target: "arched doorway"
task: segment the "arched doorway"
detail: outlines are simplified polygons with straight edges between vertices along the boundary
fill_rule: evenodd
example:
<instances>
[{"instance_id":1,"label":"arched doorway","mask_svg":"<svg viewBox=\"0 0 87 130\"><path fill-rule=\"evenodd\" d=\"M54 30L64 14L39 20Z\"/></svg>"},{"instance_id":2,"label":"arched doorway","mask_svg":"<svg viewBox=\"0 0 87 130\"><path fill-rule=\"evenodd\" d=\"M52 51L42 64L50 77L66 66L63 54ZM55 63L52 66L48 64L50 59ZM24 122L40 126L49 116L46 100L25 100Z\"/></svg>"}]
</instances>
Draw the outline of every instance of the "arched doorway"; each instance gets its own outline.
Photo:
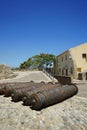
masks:
<instances>
[{"instance_id":1,"label":"arched doorway","mask_svg":"<svg viewBox=\"0 0 87 130\"><path fill-rule=\"evenodd\" d=\"M78 79L81 80L82 80L82 73L78 73Z\"/></svg>"}]
</instances>

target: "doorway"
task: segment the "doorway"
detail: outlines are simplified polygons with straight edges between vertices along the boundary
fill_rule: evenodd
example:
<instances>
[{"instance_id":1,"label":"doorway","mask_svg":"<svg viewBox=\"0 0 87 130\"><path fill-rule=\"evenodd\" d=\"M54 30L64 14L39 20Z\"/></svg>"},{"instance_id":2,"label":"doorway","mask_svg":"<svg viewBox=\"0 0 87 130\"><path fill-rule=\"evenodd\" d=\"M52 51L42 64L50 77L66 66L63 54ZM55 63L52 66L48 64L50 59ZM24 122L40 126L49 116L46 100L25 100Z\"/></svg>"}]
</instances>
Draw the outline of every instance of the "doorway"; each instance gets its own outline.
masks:
<instances>
[{"instance_id":1,"label":"doorway","mask_svg":"<svg viewBox=\"0 0 87 130\"><path fill-rule=\"evenodd\" d=\"M68 69L65 70L66 76L68 76Z\"/></svg>"},{"instance_id":2,"label":"doorway","mask_svg":"<svg viewBox=\"0 0 87 130\"><path fill-rule=\"evenodd\" d=\"M86 73L86 81L87 79L87 71Z\"/></svg>"}]
</instances>

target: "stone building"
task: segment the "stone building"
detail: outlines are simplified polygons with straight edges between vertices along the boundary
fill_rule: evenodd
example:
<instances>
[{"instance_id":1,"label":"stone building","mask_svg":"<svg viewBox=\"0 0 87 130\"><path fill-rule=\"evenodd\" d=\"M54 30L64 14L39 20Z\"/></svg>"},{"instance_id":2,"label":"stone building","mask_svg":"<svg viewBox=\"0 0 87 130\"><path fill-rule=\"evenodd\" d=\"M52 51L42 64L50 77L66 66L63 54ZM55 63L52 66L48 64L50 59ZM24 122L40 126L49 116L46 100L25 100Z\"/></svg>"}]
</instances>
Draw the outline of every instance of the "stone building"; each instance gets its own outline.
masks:
<instances>
[{"instance_id":1,"label":"stone building","mask_svg":"<svg viewBox=\"0 0 87 130\"><path fill-rule=\"evenodd\" d=\"M54 70L55 74L59 75L63 75L72 76L70 77L77 79L82 79L80 80L85 79L87 80L87 43L85 43L80 45L70 49L57 56L56 57L56 61L54 65Z\"/></svg>"}]
</instances>

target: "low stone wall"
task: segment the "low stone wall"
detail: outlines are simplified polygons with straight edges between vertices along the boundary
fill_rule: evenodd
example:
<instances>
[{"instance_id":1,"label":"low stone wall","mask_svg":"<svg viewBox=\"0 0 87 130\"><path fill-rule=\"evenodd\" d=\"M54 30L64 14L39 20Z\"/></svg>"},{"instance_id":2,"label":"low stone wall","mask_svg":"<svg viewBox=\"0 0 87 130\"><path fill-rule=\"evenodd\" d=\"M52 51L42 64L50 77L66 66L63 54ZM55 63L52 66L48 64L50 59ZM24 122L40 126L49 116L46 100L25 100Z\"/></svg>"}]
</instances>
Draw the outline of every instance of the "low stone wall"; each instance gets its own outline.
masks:
<instances>
[{"instance_id":1,"label":"low stone wall","mask_svg":"<svg viewBox=\"0 0 87 130\"><path fill-rule=\"evenodd\" d=\"M54 76L59 82L60 83L64 85L68 84L69 86L72 82L72 81L71 77L65 76L54 75Z\"/></svg>"},{"instance_id":2,"label":"low stone wall","mask_svg":"<svg viewBox=\"0 0 87 130\"><path fill-rule=\"evenodd\" d=\"M16 76L11 69L11 68L3 64L0 64L0 80L3 79L12 78Z\"/></svg>"}]
</instances>

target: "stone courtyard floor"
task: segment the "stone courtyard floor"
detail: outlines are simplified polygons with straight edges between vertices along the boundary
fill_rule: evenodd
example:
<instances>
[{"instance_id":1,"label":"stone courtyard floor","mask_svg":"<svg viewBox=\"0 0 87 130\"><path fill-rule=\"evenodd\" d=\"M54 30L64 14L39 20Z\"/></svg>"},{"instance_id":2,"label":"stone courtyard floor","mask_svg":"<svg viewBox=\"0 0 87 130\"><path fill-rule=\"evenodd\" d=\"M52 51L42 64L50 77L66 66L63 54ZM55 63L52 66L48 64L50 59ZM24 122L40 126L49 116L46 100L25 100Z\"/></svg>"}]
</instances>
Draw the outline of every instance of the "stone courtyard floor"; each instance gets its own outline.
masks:
<instances>
[{"instance_id":1,"label":"stone courtyard floor","mask_svg":"<svg viewBox=\"0 0 87 130\"><path fill-rule=\"evenodd\" d=\"M20 102L15 103L11 101L11 97L5 98L7 97L1 96L0 97L0 130L87 130L87 81L76 81L78 80L74 81L77 85L79 89L79 90L78 94L58 104L51 106L40 111L31 110L28 106L24 106L22 105L22 101ZM20 72L20 73L17 77L13 79L5 80L0 81L0 82L4 82L23 81L29 81L34 80L35 82L46 81L44 82L49 82L52 80L48 77L43 72L39 71L31 72Z\"/></svg>"}]
</instances>

